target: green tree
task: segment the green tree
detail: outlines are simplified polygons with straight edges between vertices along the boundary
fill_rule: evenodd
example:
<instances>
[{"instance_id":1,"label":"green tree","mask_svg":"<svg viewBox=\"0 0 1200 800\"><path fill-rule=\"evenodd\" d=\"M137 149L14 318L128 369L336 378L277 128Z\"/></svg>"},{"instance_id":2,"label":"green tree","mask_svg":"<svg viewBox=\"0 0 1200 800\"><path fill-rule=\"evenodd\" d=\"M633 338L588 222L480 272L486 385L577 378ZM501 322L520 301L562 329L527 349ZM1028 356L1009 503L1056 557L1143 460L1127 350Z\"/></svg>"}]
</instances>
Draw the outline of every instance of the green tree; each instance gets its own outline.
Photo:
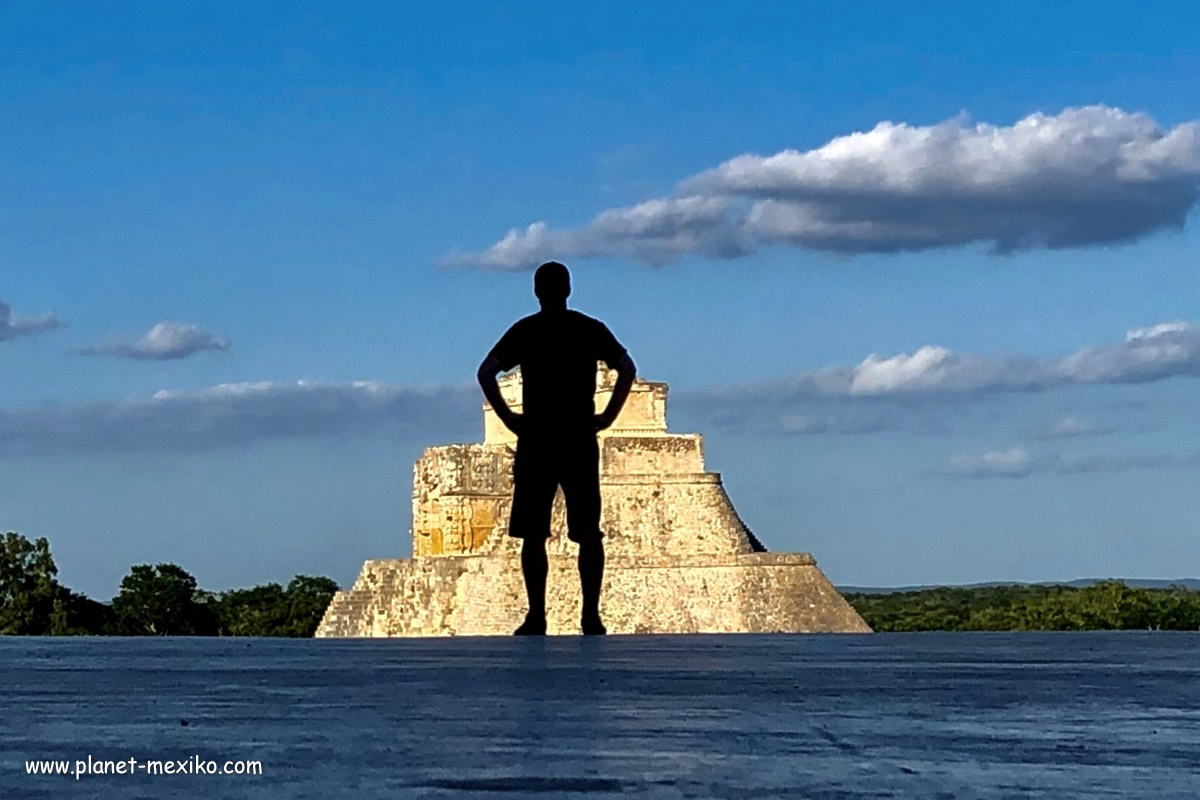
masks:
<instances>
[{"instance_id":1,"label":"green tree","mask_svg":"<svg viewBox=\"0 0 1200 800\"><path fill-rule=\"evenodd\" d=\"M1137 589L1118 581L1103 581L1083 589L1066 586L998 586L967 588L943 588L886 594L847 594L847 599L876 631L968 630L1010 631L1159 629L1200 631L1200 594L1177 586L1167 589Z\"/></svg>"},{"instance_id":2,"label":"green tree","mask_svg":"<svg viewBox=\"0 0 1200 800\"><path fill-rule=\"evenodd\" d=\"M132 567L130 573L121 581L119 594L111 602L120 633L134 635L208 635L216 632L216 617L204 594L198 591L195 578L176 564L164 563L153 567L145 564Z\"/></svg>"},{"instance_id":3,"label":"green tree","mask_svg":"<svg viewBox=\"0 0 1200 800\"><path fill-rule=\"evenodd\" d=\"M24 536L15 532L7 532L0 542L0 634L43 635L50 633L53 626L57 603L60 616L62 611L61 588L56 580L57 570L46 538L39 538L32 542Z\"/></svg>"},{"instance_id":4,"label":"green tree","mask_svg":"<svg viewBox=\"0 0 1200 800\"><path fill-rule=\"evenodd\" d=\"M219 618L221 635L311 637L338 586L327 577L298 575L285 588L274 582L248 589L232 590L213 597L212 605Z\"/></svg>"},{"instance_id":5,"label":"green tree","mask_svg":"<svg viewBox=\"0 0 1200 800\"><path fill-rule=\"evenodd\" d=\"M108 606L69 590L57 582L57 568L45 537L32 541L16 532L8 532L0 541L0 634L47 635L100 634L111 632L112 614Z\"/></svg>"},{"instance_id":6,"label":"green tree","mask_svg":"<svg viewBox=\"0 0 1200 800\"><path fill-rule=\"evenodd\" d=\"M56 601L56 607L51 629L49 633L53 635L111 635L118 632L115 615L110 605L60 587L60 594Z\"/></svg>"},{"instance_id":7,"label":"green tree","mask_svg":"<svg viewBox=\"0 0 1200 800\"><path fill-rule=\"evenodd\" d=\"M317 576L297 575L289 583L286 590L289 607L287 624L283 635L294 637L308 638L313 636L331 600L339 588L336 582L327 577Z\"/></svg>"},{"instance_id":8,"label":"green tree","mask_svg":"<svg viewBox=\"0 0 1200 800\"><path fill-rule=\"evenodd\" d=\"M279 583L270 583L251 588L227 591L217 596L214 605L219 618L221 635L246 636L283 636L288 620L288 601L285 589Z\"/></svg>"}]
</instances>

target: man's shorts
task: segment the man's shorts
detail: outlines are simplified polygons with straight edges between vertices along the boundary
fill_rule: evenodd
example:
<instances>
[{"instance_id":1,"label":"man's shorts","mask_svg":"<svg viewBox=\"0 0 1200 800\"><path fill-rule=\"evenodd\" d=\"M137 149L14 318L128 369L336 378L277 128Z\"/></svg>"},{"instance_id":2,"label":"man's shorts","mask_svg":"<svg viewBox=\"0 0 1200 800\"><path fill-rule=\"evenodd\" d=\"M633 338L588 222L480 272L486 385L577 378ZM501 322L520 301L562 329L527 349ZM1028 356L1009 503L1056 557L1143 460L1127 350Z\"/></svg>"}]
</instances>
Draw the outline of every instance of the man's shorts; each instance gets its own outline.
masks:
<instances>
[{"instance_id":1,"label":"man's shorts","mask_svg":"<svg viewBox=\"0 0 1200 800\"><path fill-rule=\"evenodd\" d=\"M537 537L548 538L551 534L551 513L557 487L561 485L566 503L568 538L575 543L600 539L601 500L599 480L599 452L595 433L589 432L576 435L554 436L527 436L519 438L513 467L514 491L508 533L516 538Z\"/></svg>"}]
</instances>

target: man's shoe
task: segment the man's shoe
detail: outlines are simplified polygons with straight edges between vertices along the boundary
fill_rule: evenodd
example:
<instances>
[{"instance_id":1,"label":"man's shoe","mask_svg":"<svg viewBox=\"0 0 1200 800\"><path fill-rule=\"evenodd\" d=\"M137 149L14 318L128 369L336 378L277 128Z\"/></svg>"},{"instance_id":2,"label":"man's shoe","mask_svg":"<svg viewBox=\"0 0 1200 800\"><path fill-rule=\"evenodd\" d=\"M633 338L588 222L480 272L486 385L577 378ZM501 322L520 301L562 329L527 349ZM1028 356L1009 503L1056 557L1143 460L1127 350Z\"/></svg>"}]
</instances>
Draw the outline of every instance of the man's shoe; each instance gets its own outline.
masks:
<instances>
[{"instance_id":1,"label":"man's shoe","mask_svg":"<svg viewBox=\"0 0 1200 800\"><path fill-rule=\"evenodd\" d=\"M527 635L545 635L547 627L545 617L534 617L528 614L525 620L514 632L514 635L520 636Z\"/></svg>"},{"instance_id":2,"label":"man's shoe","mask_svg":"<svg viewBox=\"0 0 1200 800\"><path fill-rule=\"evenodd\" d=\"M607 631L598 614L594 616L585 616L581 622L581 627L583 635L605 635Z\"/></svg>"}]
</instances>

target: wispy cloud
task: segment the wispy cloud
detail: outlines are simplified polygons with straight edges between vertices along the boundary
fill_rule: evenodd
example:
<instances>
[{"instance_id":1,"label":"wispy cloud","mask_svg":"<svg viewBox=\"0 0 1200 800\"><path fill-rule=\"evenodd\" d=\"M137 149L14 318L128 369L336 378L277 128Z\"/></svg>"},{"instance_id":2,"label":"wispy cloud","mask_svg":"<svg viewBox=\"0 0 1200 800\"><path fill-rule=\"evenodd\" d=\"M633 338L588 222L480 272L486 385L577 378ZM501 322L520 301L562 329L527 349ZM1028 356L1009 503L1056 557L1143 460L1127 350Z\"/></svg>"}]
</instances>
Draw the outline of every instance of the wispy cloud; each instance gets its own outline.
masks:
<instances>
[{"instance_id":1,"label":"wispy cloud","mask_svg":"<svg viewBox=\"0 0 1200 800\"><path fill-rule=\"evenodd\" d=\"M778 432L796 434L817 434L854 435L892 431L902 427L896 413L883 410L858 410L851 412L846 410L828 411L811 410L804 413L783 414L778 419L775 427Z\"/></svg>"},{"instance_id":2,"label":"wispy cloud","mask_svg":"<svg viewBox=\"0 0 1200 800\"><path fill-rule=\"evenodd\" d=\"M676 195L604 211L583 227L554 230L543 221L512 230L484 251L448 256L447 263L511 270L531 269L547 258L626 257L659 266L688 254L734 259L774 243L837 253L890 252L979 243L1001 252L1031 248L1067 248L1133 240L1156 230L1181 226L1200 193L1200 122L1192 121L1165 130L1152 117L1103 106L1068 108L1056 115L1032 114L1011 125L971 124L961 117L925 127L883 121L870 130L838 137L813 150L785 150L770 156L744 154L682 182Z\"/></svg>"},{"instance_id":3,"label":"wispy cloud","mask_svg":"<svg viewBox=\"0 0 1200 800\"><path fill-rule=\"evenodd\" d=\"M1015 447L1008 450L998 451L988 451L978 455L957 454L949 459L948 470L950 474L965 477L1024 477L1032 473L1039 462L1025 448Z\"/></svg>"},{"instance_id":4,"label":"wispy cloud","mask_svg":"<svg viewBox=\"0 0 1200 800\"><path fill-rule=\"evenodd\" d=\"M1046 440L1100 436L1107 435L1115 432L1115 427L1098 423L1076 415L1067 415L1051 422L1035 426L1028 430L1027 437L1036 440Z\"/></svg>"},{"instance_id":5,"label":"wispy cloud","mask_svg":"<svg viewBox=\"0 0 1200 800\"><path fill-rule=\"evenodd\" d=\"M988 451L978 455L958 454L949 458L943 473L952 477L974 478L1023 478L1042 473L1084 473L1119 472L1137 469L1180 468L1200 466L1200 453L1105 454L1060 452L1035 454L1022 447L1015 447L1007 450Z\"/></svg>"},{"instance_id":6,"label":"wispy cloud","mask_svg":"<svg viewBox=\"0 0 1200 800\"><path fill-rule=\"evenodd\" d=\"M24 336L61 328L63 324L53 312L34 316L20 316L12 314L10 306L0 300L0 342Z\"/></svg>"},{"instance_id":7,"label":"wispy cloud","mask_svg":"<svg viewBox=\"0 0 1200 800\"><path fill-rule=\"evenodd\" d=\"M193 324L169 321L156 323L141 339L134 342L107 342L80 348L76 352L82 355L95 356L112 356L140 360L177 360L205 351L229 351L233 345L229 339L204 330Z\"/></svg>"},{"instance_id":8,"label":"wispy cloud","mask_svg":"<svg viewBox=\"0 0 1200 800\"><path fill-rule=\"evenodd\" d=\"M961 355L940 347L924 347L914 353L889 356L870 355L857 365L824 367L784 380L706 390L676 391L672 398L689 422L737 430L798 434L862 435L895 430L941 430L945 423L938 409L946 401L1004 393L1046 390L1059 386L1159 381L1176 376L1200 377L1200 327L1174 321L1129 332L1122 341L1088 347L1058 360L1008 355ZM263 439L324 435L333 433L394 431L475 437L481 400L474 386L414 387L376 382L330 383L301 381L225 384L199 390L161 391L149 397L113 403L0 411L0 453L82 450L208 448ZM1066 417L1043 432L1043 439L1099 432L1080 418ZM1006 468L1019 473L1024 468L1017 453Z\"/></svg>"},{"instance_id":9,"label":"wispy cloud","mask_svg":"<svg viewBox=\"0 0 1200 800\"><path fill-rule=\"evenodd\" d=\"M1200 327L1187 322L1172 322L1129 331L1122 341L1086 347L1060 359L1047 359L1026 355L957 353L945 347L932 345L919 348L915 352L890 355L871 354L855 365L836 365L801 373L789 379L726 389L715 394L733 399L783 399L799 397L878 397L904 395L1031 391L1072 384L1113 384L1151 382L1178 376L1200 377Z\"/></svg>"},{"instance_id":10,"label":"wispy cloud","mask_svg":"<svg viewBox=\"0 0 1200 800\"><path fill-rule=\"evenodd\" d=\"M266 440L341 435L406 436L433 443L477 434L481 400L476 389L463 386L415 387L366 381L343 383L299 381L291 384L270 382L223 384L196 390L171 390L120 402L0 411L0 456L72 452L205 450Z\"/></svg>"},{"instance_id":11,"label":"wispy cloud","mask_svg":"<svg viewBox=\"0 0 1200 800\"><path fill-rule=\"evenodd\" d=\"M535 222L522 230L512 229L498 242L481 253L450 255L443 261L450 266L475 266L504 270L530 269L554 257L590 257L623 256L657 265L665 264L689 252L723 258L735 258L752 252L751 242L743 239L738 222L731 213L731 201L721 197L694 195L650 200L631 207L610 209L601 213L585 227L568 230L552 230L543 222Z\"/></svg>"},{"instance_id":12,"label":"wispy cloud","mask_svg":"<svg viewBox=\"0 0 1200 800\"><path fill-rule=\"evenodd\" d=\"M942 426L935 415L929 415L926 400L968 400L1014 392L1037 392L1073 385L1111 385L1160 381L1179 376L1200 377L1200 327L1186 322L1170 322L1129 331L1122 340L1086 347L1062 358L1042 358L1029 355L959 353L937 345L924 346L911 353L871 354L855 365L833 365L803 372L786 379L675 393L680 405L706 422L723 428L768 429L776 432L857 434L899 429L939 430ZM1032 431L1032 438L1058 438L1106 433L1106 429L1073 416Z\"/></svg>"}]
</instances>

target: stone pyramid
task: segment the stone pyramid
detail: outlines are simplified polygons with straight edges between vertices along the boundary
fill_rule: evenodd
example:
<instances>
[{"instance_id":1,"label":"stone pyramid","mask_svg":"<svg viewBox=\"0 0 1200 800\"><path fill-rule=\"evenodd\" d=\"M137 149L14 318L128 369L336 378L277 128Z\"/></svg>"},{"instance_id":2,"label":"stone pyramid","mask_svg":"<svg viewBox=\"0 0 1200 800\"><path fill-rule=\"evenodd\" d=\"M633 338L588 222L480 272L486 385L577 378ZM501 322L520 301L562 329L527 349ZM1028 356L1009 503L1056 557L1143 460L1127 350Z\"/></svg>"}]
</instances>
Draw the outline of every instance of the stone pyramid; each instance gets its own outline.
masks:
<instances>
[{"instance_id":1,"label":"stone pyramid","mask_svg":"<svg viewBox=\"0 0 1200 800\"><path fill-rule=\"evenodd\" d=\"M637 380L615 425L600 434L602 517L607 559L601 610L610 633L809 632L869 632L869 627L829 582L809 553L770 553L739 518L723 488L719 474L705 471L701 434L668 434L666 420L667 384ZM426 450L415 465L412 504L412 558L367 560L351 590L336 593L315 635L322 637L509 635L523 617L526 606L519 562L519 541L507 536L515 439L485 404L483 443L435 446ZM547 600L549 633L579 633L580 597L574 546L565 536L565 505L560 491L553 508ZM515 411L521 412L520 371L501 378L501 391ZM602 410L611 395L616 373L600 368L597 377L596 407Z\"/></svg>"}]
</instances>

